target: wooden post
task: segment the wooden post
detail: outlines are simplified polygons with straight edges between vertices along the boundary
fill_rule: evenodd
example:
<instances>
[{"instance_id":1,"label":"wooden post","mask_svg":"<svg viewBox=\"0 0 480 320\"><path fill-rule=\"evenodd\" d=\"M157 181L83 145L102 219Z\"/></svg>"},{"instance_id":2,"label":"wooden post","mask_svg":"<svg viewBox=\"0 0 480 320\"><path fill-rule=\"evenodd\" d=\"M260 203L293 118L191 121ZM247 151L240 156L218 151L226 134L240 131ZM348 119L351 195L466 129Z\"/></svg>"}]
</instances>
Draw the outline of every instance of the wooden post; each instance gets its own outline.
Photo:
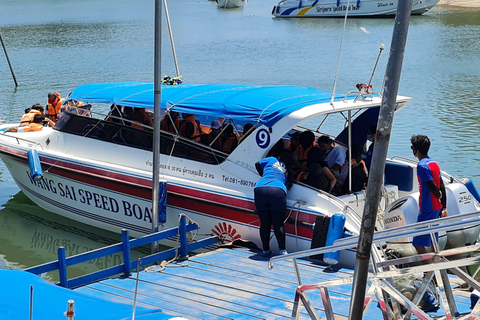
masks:
<instances>
[{"instance_id":1,"label":"wooden post","mask_svg":"<svg viewBox=\"0 0 480 320\"><path fill-rule=\"evenodd\" d=\"M8 64L14 81L15 83L15 88L19 87L18 86L18 84L9 59L4 43L0 33L0 41L2 45L7 61Z\"/></svg>"}]
</instances>

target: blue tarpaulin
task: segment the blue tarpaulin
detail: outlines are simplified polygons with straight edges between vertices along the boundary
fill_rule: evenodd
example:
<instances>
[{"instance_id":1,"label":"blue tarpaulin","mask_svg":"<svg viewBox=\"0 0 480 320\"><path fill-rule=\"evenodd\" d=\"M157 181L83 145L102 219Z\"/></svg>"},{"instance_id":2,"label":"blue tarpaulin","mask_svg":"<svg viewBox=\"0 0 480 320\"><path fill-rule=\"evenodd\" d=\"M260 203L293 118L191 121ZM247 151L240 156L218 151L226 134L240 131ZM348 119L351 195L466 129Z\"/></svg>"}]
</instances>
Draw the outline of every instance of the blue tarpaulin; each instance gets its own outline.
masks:
<instances>
[{"instance_id":1,"label":"blue tarpaulin","mask_svg":"<svg viewBox=\"0 0 480 320\"><path fill-rule=\"evenodd\" d=\"M122 303L118 301L107 300L98 296L85 294L57 286L47 282L40 277L24 271L14 270L0 270L0 281L2 284L2 289L0 292L0 319L7 320L29 319L30 309L30 298L31 286L33 286L32 313L32 319L64 320L67 318L64 313L67 309L67 304L68 300L74 300L75 304L75 320L90 320L94 319L111 320L128 320L132 319L133 307L133 302L129 304ZM144 305L136 307L136 318L143 320L153 319L157 320L174 318L173 316L163 313L157 308Z\"/></svg>"},{"instance_id":2,"label":"blue tarpaulin","mask_svg":"<svg viewBox=\"0 0 480 320\"><path fill-rule=\"evenodd\" d=\"M330 102L332 93L306 87L221 84L190 84L185 83L178 85L162 85L161 92L161 110L169 109L182 113L187 113L206 116L226 118L264 124L270 127L287 114L313 104ZM80 86L74 90L67 100L82 101L86 103L109 103L124 106L153 109L154 105L154 88L152 83L132 82L120 82L118 83L109 83L89 84ZM335 101L343 99L343 95L335 95Z\"/></svg>"}]
</instances>

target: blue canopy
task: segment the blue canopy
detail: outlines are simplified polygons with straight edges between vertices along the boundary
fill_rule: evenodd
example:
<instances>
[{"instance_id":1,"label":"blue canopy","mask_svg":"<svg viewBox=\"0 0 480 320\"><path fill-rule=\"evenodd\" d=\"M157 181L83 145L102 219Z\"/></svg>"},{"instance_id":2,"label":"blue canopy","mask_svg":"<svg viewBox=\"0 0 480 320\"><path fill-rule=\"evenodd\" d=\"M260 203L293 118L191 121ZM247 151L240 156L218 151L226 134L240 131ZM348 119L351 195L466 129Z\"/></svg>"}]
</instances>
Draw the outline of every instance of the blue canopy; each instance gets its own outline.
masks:
<instances>
[{"instance_id":1,"label":"blue canopy","mask_svg":"<svg viewBox=\"0 0 480 320\"><path fill-rule=\"evenodd\" d=\"M229 84L183 84L177 85L162 85L161 92L161 106L163 110L169 109L182 113L226 118L252 122L260 122L270 127L283 117L292 112L312 104L329 102L332 94L308 87L282 86L241 85ZM154 105L154 95L153 84L138 82L122 82L118 83L110 83L90 84L78 86L66 100L82 101L86 103L109 103L124 106L153 109ZM343 99L344 95L335 95L335 101Z\"/></svg>"}]
</instances>

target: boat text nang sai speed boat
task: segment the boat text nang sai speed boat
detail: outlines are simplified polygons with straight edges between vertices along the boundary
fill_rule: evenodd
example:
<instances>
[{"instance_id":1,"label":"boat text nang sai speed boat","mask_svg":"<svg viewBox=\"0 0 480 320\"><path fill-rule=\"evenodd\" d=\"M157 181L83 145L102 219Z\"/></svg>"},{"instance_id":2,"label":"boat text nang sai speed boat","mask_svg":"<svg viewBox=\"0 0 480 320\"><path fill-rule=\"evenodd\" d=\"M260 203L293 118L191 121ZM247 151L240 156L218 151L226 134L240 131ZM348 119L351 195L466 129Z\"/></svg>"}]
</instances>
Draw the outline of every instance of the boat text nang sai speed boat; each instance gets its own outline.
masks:
<instances>
[{"instance_id":1,"label":"boat text nang sai speed boat","mask_svg":"<svg viewBox=\"0 0 480 320\"><path fill-rule=\"evenodd\" d=\"M305 87L213 84L183 84L174 86L162 85L161 104L163 121L171 120L173 130L162 130L160 136L160 179L167 181L167 212L161 228L177 226L179 214L185 214L201 226L198 236L215 234L227 242L242 238L259 243L259 219L255 212L253 189L260 177L255 169L255 162L266 156L279 141L288 147L290 135L295 131L311 130L317 136L328 134L345 149L354 144L361 146L366 143L368 127L377 123L381 99L380 95L356 91L341 96ZM119 116L138 109L153 110L153 85L139 82L84 84L75 89L68 99L93 105L87 113L72 108L63 115L53 128L46 127L36 132L3 132L0 136L0 156L21 190L38 205L48 210L83 223L114 231L126 228L134 235L149 233L152 227L152 128L142 128L141 123ZM365 191L336 196L302 183L294 183L289 191L285 224L288 251L309 250L316 239L318 223L326 216L344 216L340 236L359 233L365 198ZM404 158L387 159L383 192L377 229L415 222L418 211L418 187L415 162ZM213 147L215 143L206 144L198 139L186 139L174 126L180 122L173 119L174 114L193 114L202 127L209 127L213 120L224 120L223 128L234 127L232 135L239 145L224 152ZM472 186L443 173L448 195L448 213L454 215L477 211L480 207L467 188ZM476 242L480 226L455 231L449 239L450 245L459 246ZM27 156L35 151L44 176L33 178ZM351 266L354 260L354 251L341 251L340 263ZM406 255L413 248L408 240L391 245ZM412 99L398 95L395 110L403 108ZM241 132L246 123L254 125L246 132ZM3 131L15 123L1 126Z\"/></svg>"}]
</instances>

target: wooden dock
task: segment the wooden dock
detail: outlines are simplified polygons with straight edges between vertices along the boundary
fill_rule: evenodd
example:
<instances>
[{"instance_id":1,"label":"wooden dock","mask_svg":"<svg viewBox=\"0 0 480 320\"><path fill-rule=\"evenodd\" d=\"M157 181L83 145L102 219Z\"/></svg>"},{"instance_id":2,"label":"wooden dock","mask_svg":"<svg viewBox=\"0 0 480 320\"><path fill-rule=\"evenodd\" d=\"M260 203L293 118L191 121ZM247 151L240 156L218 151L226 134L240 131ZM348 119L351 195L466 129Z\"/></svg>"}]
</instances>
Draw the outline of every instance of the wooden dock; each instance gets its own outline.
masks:
<instances>
[{"instance_id":1,"label":"wooden dock","mask_svg":"<svg viewBox=\"0 0 480 320\"><path fill-rule=\"evenodd\" d=\"M193 256L187 260L170 263L164 267L160 266L149 267L138 274L134 273L129 277L109 279L81 287L74 290L80 293L113 301L123 304L134 304L135 291L137 286L137 296L136 307L159 308L165 313L190 319L291 319L297 281L292 263L288 261L277 263L272 271L267 266L268 259L258 255L258 251L245 248L223 248L213 251ZM352 271L347 269L334 270L303 260L297 260L303 283L316 283L329 280L352 277ZM336 319L347 319L350 302L351 285L343 285L332 288L329 293ZM460 315L470 312L469 292L462 295L460 291L455 291L455 298ZM308 296L320 317L325 318L319 291L312 291ZM374 300L363 319L383 319L381 312ZM300 319L312 319L302 306ZM436 317L434 313L430 313L432 319ZM439 314L443 310L440 306Z\"/></svg>"}]
</instances>

